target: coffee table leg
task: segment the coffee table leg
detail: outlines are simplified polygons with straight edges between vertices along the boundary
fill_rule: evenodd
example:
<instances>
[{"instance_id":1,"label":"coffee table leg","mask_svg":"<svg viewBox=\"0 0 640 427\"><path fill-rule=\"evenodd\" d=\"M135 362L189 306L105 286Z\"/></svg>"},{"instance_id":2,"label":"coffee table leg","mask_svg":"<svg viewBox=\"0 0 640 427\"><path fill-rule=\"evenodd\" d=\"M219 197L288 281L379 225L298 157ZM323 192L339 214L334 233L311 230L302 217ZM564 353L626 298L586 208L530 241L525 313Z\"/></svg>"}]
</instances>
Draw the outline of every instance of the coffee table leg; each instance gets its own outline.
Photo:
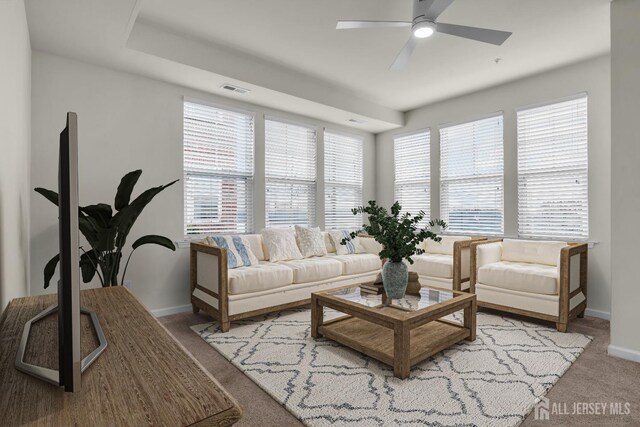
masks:
<instances>
[{"instance_id":1,"label":"coffee table leg","mask_svg":"<svg viewBox=\"0 0 640 427\"><path fill-rule=\"evenodd\" d=\"M319 328L323 323L323 316L324 312L322 304L320 305L315 295L312 294L311 299L311 336L314 338L318 338L322 336L319 332Z\"/></svg>"},{"instance_id":2,"label":"coffee table leg","mask_svg":"<svg viewBox=\"0 0 640 427\"><path fill-rule=\"evenodd\" d=\"M477 303L475 298L470 303L464 310L464 327L470 329L470 335L465 339L469 341L474 341L476 338L476 325Z\"/></svg>"},{"instance_id":3,"label":"coffee table leg","mask_svg":"<svg viewBox=\"0 0 640 427\"><path fill-rule=\"evenodd\" d=\"M395 324L394 333L394 376L401 379L405 379L409 377L410 369L410 329L401 323Z\"/></svg>"}]
</instances>

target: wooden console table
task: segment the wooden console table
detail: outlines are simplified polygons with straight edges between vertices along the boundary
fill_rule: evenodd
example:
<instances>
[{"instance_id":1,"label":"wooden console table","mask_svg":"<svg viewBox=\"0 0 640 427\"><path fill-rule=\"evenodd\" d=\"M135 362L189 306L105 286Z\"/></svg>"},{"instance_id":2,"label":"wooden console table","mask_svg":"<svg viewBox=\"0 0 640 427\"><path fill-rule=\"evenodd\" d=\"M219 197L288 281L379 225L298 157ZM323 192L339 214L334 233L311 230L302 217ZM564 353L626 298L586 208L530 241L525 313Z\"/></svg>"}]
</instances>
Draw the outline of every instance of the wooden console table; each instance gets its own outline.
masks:
<instances>
[{"instance_id":1,"label":"wooden console table","mask_svg":"<svg viewBox=\"0 0 640 427\"><path fill-rule=\"evenodd\" d=\"M4 426L24 425L44 426L229 426L241 418L241 409L237 403L222 387L166 330L125 287L107 288L81 291L81 306L95 310L107 338L109 348L82 374L82 390L78 393L65 393L62 389L31 377L14 369L14 362L23 327L26 321L56 301L54 294L13 299L0 318L0 423ZM33 326L25 358L29 362L57 369L57 317L51 316ZM83 357L95 347L97 340L86 316L82 316L82 349Z\"/></svg>"}]
</instances>

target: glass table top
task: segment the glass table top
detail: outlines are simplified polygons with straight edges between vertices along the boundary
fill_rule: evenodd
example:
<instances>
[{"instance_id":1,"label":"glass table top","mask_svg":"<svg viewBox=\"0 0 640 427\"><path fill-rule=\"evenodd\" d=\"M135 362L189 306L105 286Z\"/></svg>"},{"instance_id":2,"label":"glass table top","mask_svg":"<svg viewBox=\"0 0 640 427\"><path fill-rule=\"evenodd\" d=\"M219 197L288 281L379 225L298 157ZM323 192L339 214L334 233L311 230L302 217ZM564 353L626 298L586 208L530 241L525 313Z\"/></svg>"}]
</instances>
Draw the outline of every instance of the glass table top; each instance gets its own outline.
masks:
<instances>
[{"instance_id":1,"label":"glass table top","mask_svg":"<svg viewBox=\"0 0 640 427\"><path fill-rule=\"evenodd\" d=\"M419 294L406 294L404 298L389 300L381 295L375 295L362 293L359 286L354 287L325 292L323 294L332 296L370 307L387 306L406 311L415 311L422 310L447 301L452 299L456 296L450 291L434 289L422 287Z\"/></svg>"}]
</instances>

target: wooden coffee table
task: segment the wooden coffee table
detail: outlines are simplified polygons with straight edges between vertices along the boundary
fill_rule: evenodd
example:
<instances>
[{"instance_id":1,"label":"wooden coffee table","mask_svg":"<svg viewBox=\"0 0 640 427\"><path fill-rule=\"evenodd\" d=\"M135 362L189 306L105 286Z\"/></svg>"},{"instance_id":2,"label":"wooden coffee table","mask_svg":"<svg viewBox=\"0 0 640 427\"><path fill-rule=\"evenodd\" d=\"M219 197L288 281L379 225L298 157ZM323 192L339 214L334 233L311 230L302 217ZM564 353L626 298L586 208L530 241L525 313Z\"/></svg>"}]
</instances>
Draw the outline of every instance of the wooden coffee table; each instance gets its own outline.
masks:
<instances>
[{"instance_id":1,"label":"wooden coffee table","mask_svg":"<svg viewBox=\"0 0 640 427\"><path fill-rule=\"evenodd\" d=\"M387 301L386 296L361 294L359 286L349 286L312 294L311 333L313 338L325 337L333 340L393 367L395 377L403 379L408 378L411 367L433 355L463 340L474 341L476 334L476 295L432 287L422 287L418 293L408 293L403 299ZM324 307L330 308L346 315L332 320L324 320ZM464 322L460 323L443 319L445 316L464 309Z\"/></svg>"}]
</instances>

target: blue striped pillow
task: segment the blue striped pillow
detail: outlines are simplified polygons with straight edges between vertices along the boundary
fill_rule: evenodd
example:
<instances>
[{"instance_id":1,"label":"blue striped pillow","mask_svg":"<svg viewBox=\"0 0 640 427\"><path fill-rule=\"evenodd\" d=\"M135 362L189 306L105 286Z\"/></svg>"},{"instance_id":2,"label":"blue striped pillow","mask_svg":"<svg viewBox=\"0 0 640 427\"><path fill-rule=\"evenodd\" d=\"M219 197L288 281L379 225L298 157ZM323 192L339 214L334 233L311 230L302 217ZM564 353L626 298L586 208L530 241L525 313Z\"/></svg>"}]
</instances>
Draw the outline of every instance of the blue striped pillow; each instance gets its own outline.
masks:
<instances>
[{"instance_id":1,"label":"blue striped pillow","mask_svg":"<svg viewBox=\"0 0 640 427\"><path fill-rule=\"evenodd\" d=\"M229 269L245 266L258 265L258 260L252 252L249 243L242 236L236 235L229 235L225 236L213 236L207 237L207 243L213 246L225 249L227 252L227 260Z\"/></svg>"}]
</instances>

